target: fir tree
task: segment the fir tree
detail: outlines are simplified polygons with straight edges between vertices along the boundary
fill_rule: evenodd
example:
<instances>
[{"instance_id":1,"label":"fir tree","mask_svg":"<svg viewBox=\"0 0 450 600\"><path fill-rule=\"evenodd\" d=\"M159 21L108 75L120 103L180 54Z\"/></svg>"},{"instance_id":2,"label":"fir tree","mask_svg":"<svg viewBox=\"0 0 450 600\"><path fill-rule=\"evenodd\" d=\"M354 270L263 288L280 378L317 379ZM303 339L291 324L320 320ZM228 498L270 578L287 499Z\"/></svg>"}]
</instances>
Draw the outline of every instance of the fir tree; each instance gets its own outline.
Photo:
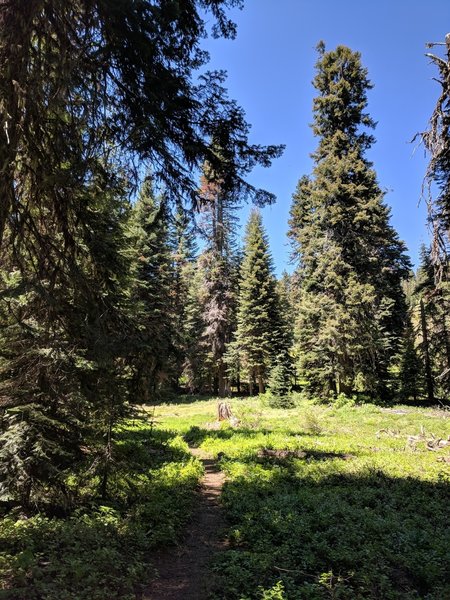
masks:
<instances>
[{"instance_id":1,"label":"fir tree","mask_svg":"<svg viewBox=\"0 0 450 600\"><path fill-rule=\"evenodd\" d=\"M327 53L322 43L318 45L319 57L314 85L318 93L314 101L314 133L320 140L314 156L314 169L311 177L302 177L293 198L289 234L292 239L297 266L296 277L299 287L297 335L301 367L312 391L323 395L363 391L372 394L386 394L391 359L398 352L405 316L405 302L400 280L408 273L409 263L404 246L389 223L389 210L385 204L371 164L364 155L374 140L365 130L375 127L373 121L365 111L367 104L366 92L372 87L358 54L343 46Z\"/></svg>"},{"instance_id":2,"label":"fir tree","mask_svg":"<svg viewBox=\"0 0 450 600\"><path fill-rule=\"evenodd\" d=\"M402 345L400 351L399 378L399 388L398 392L401 400L406 401L412 399L416 401L423 396L424 382L424 371L423 364L419 355L417 345L417 338L412 321L411 315L408 315L408 320L405 327Z\"/></svg>"},{"instance_id":3,"label":"fir tree","mask_svg":"<svg viewBox=\"0 0 450 600\"><path fill-rule=\"evenodd\" d=\"M69 502L66 479L69 472L80 468L86 447L94 459L105 493L111 445L111 434L114 423L124 414L127 395L125 360L128 352L127 341L132 331L127 294L129 282L129 261L123 253L128 210L121 185L100 178L78 194L87 194L91 201L83 206L84 218L74 225L73 237L64 240L57 215L40 223L33 236L27 236L18 244L14 237L14 227L5 230L12 245L17 244L14 254L5 252L3 290L0 306L0 318L3 325L0 336L0 395L7 408L0 437L1 470L0 481L3 497L15 499L27 506L45 501ZM60 243L50 243L49 235Z\"/></svg>"},{"instance_id":4,"label":"fir tree","mask_svg":"<svg viewBox=\"0 0 450 600\"><path fill-rule=\"evenodd\" d=\"M150 177L144 183L134 210L134 246L137 254L133 299L137 306L137 326L140 332L137 354L133 364L135 371L135 393L137 402L148 402L155 399L160 391L162 384L168 380L168 367L174 352L174 310L171 291L174 281L169 242L169 219L167 203L162 195L156 200Z\"/></svg>"},{"instance_id":5,"label":"fir tree","mask_svg":"<svg viewBox=\"0 0 450 600\"><path fill-rule=\"evenodd\" d=\"M286 407L291 405L290 395L294 378L294 367L292 355L293 343L293 339L294 307L292 303L292 296L291 278L285 271L280 279L276 283L275 312L273 316L273 323L277 332L274 347L274 359L268 382L268 387L272 405Z\"/></svg>"},{"instance_id":6,"label":"fir tree","mask_svg":"<svg viewBox=\"0 0 450 600\"><path fill-rule=\"evenodd\" d=\"M174 346L175 350L173 358L172 375L174 389L179 388L185 362L187 349L191 345L189 328L190 318L195 308L189 305L192 298L190 293L195 269L194 267L198 251L193 221L190 214L179 205L171 221L169 242L170 240L173 277L173 285L171 291L173 301L174 323Z\"/></svg>"},{"instance_id":7,"label":"fir tree","mask_svg":"<svg viewBox=\"0 0 450 600\"><path fill-rule=\"evenodd\" d=\"M230 142L223 187L228 190L239 190L242 199L251 199L261 204L273 201L273 195L246 182L245 176L257 162L267 166L280 152L280 147L264 147L248 144L248 129L243 110L225 93L223 72L203 73L200 82L194 82L198 71L210 58L199 46L207 31L207 15L212 15L214 36L234 37L236 29L226 14L226 9L241 4L241 0L196 0L186 3L175 3L163 0L123 1L112 5L102 0L68 0L64 3L49 0L43 8L40 2L17 2L0 3L0 103L6 122L0 133L0 189L3 200L0 210L0 244L6 222L10 216L41 205L41 189L44 184L52 192L52 207L67 226L71 213L60 209L68 203L60 197L68 187L63 177L56 186L55 174L64 166L64 156L69 151L79 152L88 169L93 154L109 155L113 146L125 169L129 167L132 156L152 163L155 178L164 182L169 195L196 201L199 197L194 172L207 160L218 168L221 160L210 148L210 137L218 128L229 133ZM41 179L30 202L17 203L23 191L19 172L39 158L40 167L32 170ZM86 133L73 145L72 136L81 120ZM77 186L84 173L77 172ZM41 169L49 178L41 177Z\"/></svg>"},{"instance_id":8,"label":"fir tree","mask_svg":"<svg viewBox=\"0 0 450 600\"><path fill-rule=\"evenodd\" d=\"M201 11L214 15L213 33L232 38L236 29L226 16L225 9L240 3L233 0L179 3L160 1L107 3L102 0L69 0L64 3L50 2L0 2L0 107L4 120L0 133L0 258L6 274L1 290L0 397L8 409L0 442L2 490L28 504L51 490L66 490L65 481L70 466L76 467L87 447L99 470L102 496L106 495L114 425L126 410L129 368L136 356L137 327L130 304L131 268L124 235L129 211L128 201L142 171L132 166L152 163L157 182L164 182L168 195L198 205L199 197L195 173L206 160L224 173L222 187L262 204L272 201L274 196L247 183L244 178L255 164L267 165L281 152L279 147L250 146L244 112L225 94L223 73L204 74L198 84L194 84L195 73L208 59L199 47L207 28ZM225 171L222 158L210 150L211 134L219 129L229 140ZM31 447L36 461L27 459Z\"/></svg>"},{"instance_id":9,"label":"fir tree","mask_svg":"<svg viewBox=\"0 0 450 600\"><path fill-rule=\"evenodd\" d=\"M238 349L241 365L248 378L251 394L256 381L260 392L263 393L269 372L274 360L280 349L280 334L275 279L272 273L272 260L269 250L267 238L263 228L261 215L259 211L253 210L250 215L246 231L243 260L241 265L240 282L237 316L237 328L235 338L232 346Z\"/></svg>"},{"instance_id":10,"label":"fir tree","mask_svg":"<svg viewBox=\"0 0 450 600\"><path fill-rule=\"evenodd\" d=\"M203 321L205 326L203 333L203 341L209 356L209 367L212 379L212 390L222 398L227 393L229 386L226 370L225 351L230 341L235 327L236 287L234 264L236 244L236 220L235 212L238 205L237 200L230 194L226 194L222 187L222 178L206 163L201 183L202 199L202 230L205 241L205 247L199 258L198 264L203 275L202 288L203 292L202 297Z\"/></svg>"},{"instance_id":11,"label":"fir tree","mask_svg":"<svg viewBox=\"0 0 450 600\"><path fill-rule=\"evenodd\" d=\"M208 350L203 341L202 334L205 329L205 323L203 319L203 275L197 262L189 266L189 271L187 279L188 285L185 307L184 340L184 353L183 374L189 393L202 392L210 388L210 372L208 366Z\"/></svg>"},{"instance_id":12,"label":"fir tree","mask_svg":"<svg viewBox=\"0 0 450 600\"><path fill-rule=\"evenodd\" d=\"M446 276L445 270L441 270L442 277L436 278L436 266L433 260L431 248L421 247L421 262L417 274L414 294L418 299L420 314L421 331L419 347L423 358L427 384L428 402L433 403L435 394L445 397L450 389L450 326L448 308L450 300L450 292Z\"/></svg>"}]
</instances>

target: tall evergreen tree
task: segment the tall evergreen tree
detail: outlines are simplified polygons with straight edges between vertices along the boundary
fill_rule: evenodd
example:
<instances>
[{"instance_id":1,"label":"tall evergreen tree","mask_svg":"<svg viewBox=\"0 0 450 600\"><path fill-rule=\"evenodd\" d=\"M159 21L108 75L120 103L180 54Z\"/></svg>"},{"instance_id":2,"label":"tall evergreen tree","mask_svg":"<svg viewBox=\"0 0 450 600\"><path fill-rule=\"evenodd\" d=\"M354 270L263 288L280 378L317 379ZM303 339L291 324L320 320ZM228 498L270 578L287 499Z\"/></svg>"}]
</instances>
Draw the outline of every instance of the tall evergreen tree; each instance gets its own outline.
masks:
<instances>
[{"instance_id":1,"label":"tall evergreen tree","mask_svg":"<svg viewBox=\"0 0 450 600\"><path fill-rule=\"evenodd\" d=\"M421 262L417 274L414 294L418 301L420 313L421 332L419 346L423 358L426 377L429 403L433 403L435 394L445 397L450 389L450 322L448 310L450 299L450 292L444 272L441 270L442 277L436 279L436 266L434 262L432 249L421 246Z\"/></svg>"},{"instance_id":2,"label":"tall evergreen tree","mask_svg":"<svg viewBox=\"0 0 450 600\"><path fill-rule=\"evenodd\" d=\"M236 274L235 270L236 232L236 219L235 212L238 207L238 202L231 193L226 193L222 187L222 178L206 163L201 181L202 203L202 230L205 243L205 247L199 258L199 267L203 276L202 286L203 292L202 297L203 319L204 325L203 340L209 356L209 365L212 381L212 391L222 397L227 393L228 382L225 358L226 347L231 340L235 324L236 302ZM222 154L226 151L217 146Z\"/></svg>"},{"instance_id":3,"label":"tall evergreen tree","mask_svg":"<svg viewBox=\"0 0 450 600\"><path fill-rule=\"evenodd\" d=\"M399 396L403 401L413 399L415 402L423 396L424 382L424 368L417 347L417 336L415 331L411 314L408 314L408 320L405 327L404 334L400 351L399 376L399 385L398 392Z\"/></svg>"},{"instance_id":4,"label":"tall evergreen tree","mask_svg":"<svg viewBox=\"0 0 450 600\"><path fill-rule=\"evenodd\" d=\"M294 330L293 325L295 321L294 312L294 306L292 302L292 283L291 278L285 271L276 283L275 312L273 318L273 322L277 332L274 348L274 359L270 375L270 379L268 384L273 404L280 406L286 406L290 405L290 400L288 397L291 391L294 380L294 363L292 354L293 348L293 338Z\"/></svg>"},{"instance_id":5,"label":"tall evergreen tree","mask_svg":"<svg viewBox=\"0 0 450 600\"><path fill-rule=\"evenodd\" d=\"M175 352L173 358L172 377L174 389L179 389L185 363L187 349L191 344L190 336L193 331L189 331L190 318L195 307L189 305L193 300L196 304L195 294L191 294L192 282L195 272L195 263L198 251L196 240L195 226L190 214L179 204L170 224L170 240L173 275L174 280L171 292L174 317L174 342Z\"/></svg>"},{"instance_id":6,"label":"tall evergreen tree","mask_svg":"<svg viewBox=\"0 0 450 600\"><path fill-rule=\"evenodd\" d=\"M55 212L66 226L69 222L68 199L61 199L68 187L63 176L55 178L64 164L65 152L80 149L88 168L93 155L100 152L109 154L112 147L124 152L124 165L129 164L132 156L151 162L156 179L164 181L169 194L195 200L199 197L193 172L207 160L217 167L222 159L210 150L210 136L220 127L227 130L231 141L229 159L223 185L226 190L239 190L241 197L261 203L274 201L272 195L245 182L245 175L256 163L267 164L280 153L280 148L253 146L248 143L248 127L242 110L226 95L223 72L206 73L198 80L198 71L210 58L200 47L201 40L207 35L206 14L213 17L212 31L215 36L235 37L236 27L226 16L227 8L242 5L242 0L192 0L182 3L163 0L124 1L112 4L103 0L52 0L42 1L15 0L0 3L0 107L3 125L0 130L0 191L3 199L0 211L0 243L8 217L40 204L42 185L48 188ZM28 164L40 180L30 203L19 202L22 192L19 174ZM84 122L85 134L78 147L71 143L71 135L79 120ZM36 159L51 181L47 181L35 164ZM19 153L22 161L15 161Z\"/></svg>"},{"instance_id":7,"label":"tall evergreen tree","mask_svg":"<svg viewBox=\"0 0 450 600\"><path fill-rule=\"evenodd\" d=\"M314 133L320 140L314 155L313 176L301 178L293 198L289 234L292 240L297 266L296 278L299 286L297 336L302 370L308 379L311 390L322 395L360 391L376 394L386 393L389 366L398 349L404 323L405 303L400 280L408 274L409 265L404 246L389 223L389 210L385 204L371 164L365 155L375 139L366 130L374 127L374 123L365 110L367 106L367 92L372 86L358 54L343 46L326 53L324 43L318 45L319 57L314 85L318 93L314 101Z\"/></svg>"},{"instance_id":8,"label":"tall evergreen tree","mask_svg":"<svg viewBox=\"0 0 450 600\"><path fill-rule=\"evenodd\" d=\"M68 250L58 227L58 217L39 220L33 236L17 239L14 226L6 229L13 253L3 253L4 276L0 304L1 333L0 338L0 397L7 408L0 437L0 482L2 495L26 505L52 500L67 501L66 477L69 471L79 466L84 457L82 448L90 448L102 480L106 483L110 454L112 425L123 414L127 396L125 366L127 344L131 331L127 293L130 275L129 262L124 253L128 206L120 184L100 178L83 192L91 198L83 219L77 225L73 243Z\"/></svg>"},{"instance_id":9,"label":"tall evergreen tree","mask_svg":"<svg viewBox=\"0 0 450 600\"><path fill-rule=\"evenodd\" d=\"M260 394L264 391L270 369L280 350L280 335L276 288L276 282L273 274L272 260L269 249L267 237L264 231L261 214L258 210L253 210L250 215L246 231L243 260L241 265L239 294L237 316L237 328L235 338L230 351L238 351L243 372L247 375L251 394L256 381Z\"/></svg>"},{"instance_id":10,"label":"tall evergreen tree","mask_svg":"<svg viewBox=\"0 0 450 600\"><path fill-rule=\"evenodd\" d=\"M135 393L137 402L148 402L155 399L163 383L167 383L169 378L168 369L175 350L174 341L174 308L171 290L174 285L174 276L169 241L169 217L167 203L163 195L156 199L150 177L144 183L134 210L134 246L136 253L136 266L133 290L133 299L136 304L137 327L140 332L136 356L133 362L135 373Z\"/></svg>"},{"instance_id":11,"label":"tall evergreen tree","mask_svg":"<svg viewBox=\"0 0 450 600\"><path fill-rule=\"evenodd\" d=\"M445 57L430 53L426 54L439 70L440 94L430 119L428 130L420 135L431 157L425 177L427 193L428 216L432 231L432 245L428 260L430 264L428 282L428 292L421 297L424 313L424 319L426 323L428 313L432 314L434 325L431 331L430 348L433 349L433 331L441 331L434 340L440 343L442 349L437 352L436 360L432 361L439 374L435 382L446 397L450 391L450 349L447 316L450 312L450 34L446 34L445 44L428 44L429 48L437 45L445 48ZM422 267L422 278L425 271Z\"/></svg>"},{"instance_id":12,"label":"tall evergreen tree","mask_svg":"<svg viewBox=\"0 0 450 600\"><path fill-rule=\"evenodd\" d=\"M183 329L184 339L183 354L184 352L183 375L188 389L191 393L198 392L211 391L209 361L210 359L207 347L203 342L203 335L206 325L204 320L203 301L204 292L203 287L203 274L197 262L189 266L188 277L188 286L185 304L185 321Z\"/></svg>"}]
</instances>

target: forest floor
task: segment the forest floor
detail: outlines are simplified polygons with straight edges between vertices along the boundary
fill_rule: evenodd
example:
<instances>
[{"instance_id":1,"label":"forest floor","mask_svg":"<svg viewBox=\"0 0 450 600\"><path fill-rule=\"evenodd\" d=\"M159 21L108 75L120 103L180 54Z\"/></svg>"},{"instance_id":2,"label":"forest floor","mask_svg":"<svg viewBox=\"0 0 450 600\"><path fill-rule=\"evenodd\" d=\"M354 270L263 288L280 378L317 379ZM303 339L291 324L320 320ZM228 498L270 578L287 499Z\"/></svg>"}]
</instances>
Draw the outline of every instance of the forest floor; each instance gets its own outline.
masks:
<instances>
[{"instance_id":1,"label":"forest floor","mask_svg":"<svg viewBox=\"0 0 450 600\"><path fill-rule=\"evenodd\" d=\"M217 461L213 459L210 454L196 448L190 448L191 452L202 464L204 471L194 508L186 531L179 545L162 549L152 557L152 564L157 573L157 577L143 595L143 600L198 600L208 597L211 586L211 577L208 571L208 567L215 554L226 547L224 536L225 520L219 501L225 477L223 472L218 468Z\"/></svg>"}]
</instances>

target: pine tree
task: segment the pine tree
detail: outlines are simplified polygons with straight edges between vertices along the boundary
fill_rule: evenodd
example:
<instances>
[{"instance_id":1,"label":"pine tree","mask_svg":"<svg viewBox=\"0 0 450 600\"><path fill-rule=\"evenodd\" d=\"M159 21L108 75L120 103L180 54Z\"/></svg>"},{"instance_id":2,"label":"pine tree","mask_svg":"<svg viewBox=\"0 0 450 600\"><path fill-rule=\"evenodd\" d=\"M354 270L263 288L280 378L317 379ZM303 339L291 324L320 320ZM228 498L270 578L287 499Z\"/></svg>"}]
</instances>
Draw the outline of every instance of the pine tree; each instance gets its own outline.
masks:
<instances>
[{"instance_id":1,"label":"pine tree","mask_svg":"<svg viewBox=\"0 0 450 600\"><path fill-rule=\"evenodd\" d=\"M433 260L432 249L421 246L421 262L417 274L414 294L418 301L420 315L421 331L419 347L423 358L427 384L428 403L433 403L435 394L445 397L450 389L450 326L448 308L450 300L450 292L444 271L441 270L442 277L436 279L436 265Z\"/></svg>"},{"instance_id":2,"label":"pine tree","mask_svg":"<svg viewBox=\"0 0 450 600\"><path fill-rule=\"evenodd\" d=\"M293 198L289 234L292 240L297 267L295 276L299 287L298 321L296 326L301 368L308 380L310 390L323 396L360 391L372 394L385 394L389 378L389 368L393 357L397 353L402 333L406 308L400 280L408 273L409 263L404 246L389 223L389 210L385 204L371 164L364 155L375 139L364 130L375 125L365 110L367 105L366 93L372 86L360 61L360 55L343 46L327 53L322 42L318 47L319 57L314 85L318 93L314 101L314 133L320 140L314 155L314 169L311 177L302 177Z\"/></svg>"},{"instance_id":3,"label":"pine tree","mask_svg":"<svg viewBox=\"0 0 450 600\"><path fill-rule=\"evenodd\" d=\"M185 306L184 341L183 354L184 352L183 375L188 389L190 393L210 391L210 372L208 364L208 351L203 342L202 333L205 329L205 323L203 319L203 275L196 262L189 266L189 271L187 275L188 287Z\"/></svg>"},{"instance_id":4,"label":"pine tree","mask_svg":"<svg viewBox=\"0 0 450 600\"><path fill-rule=\"evenodd\" d=\"M238 200L231 194L226 194L222 187L222 177L206 163L201 181L202 201L202 230L205 243L205 247L199 258L198 263L203 276L202 287L203 292L202 297L203 320L205 328L202 335L204 344L209 356L209 368L212 380L212 391L222 397L228 392L229 385L225 357L226 347L230 342L235 327L236 291L235 271L234 267L236 246L236 219L235 212L238 207ZM226 152L216 145L217 151Z\"/></svg>"},{"instance_id":5,"label":"pine tree","mask_svg":"<svg viewBox=\"0 0 450 600\"><path fill-rule=\"evenodd\" d=\"M447 396L450 391L450 349L448 316L450 309L450 157L450 34L446 34L445 44L431 44L427 46L445 46L445 58L428 52L427 55L439 70L440 95L430 119L428 130L420 135L422 140L431 157L425 177L427 191L428 219L433 233L431 249L427 260L429 264L427 269L428 291L422 287L421 303L423 307L423 323L427 324L427 314L432 320L433 324L430 329L429 352L435 352L435 357L430 357L428 395L430 397L432 385L440 387L439 395ZM433 368L437 374L433 385L431 381ZM425 273L422 267L422 278Z\"/></svg>"},{"instance_id":6,"label":"pine tree","mask_svg":"<svg viewBox=\"0 0 450 600\"><path fill-rule=\"evenodd\" d=\"M26 506L50 501L69 502L66 479L69 472L79 469L85 458L83 449L89 448L102 481L106 483L110 455L112 426L124 413L127 396L125 366L128 339L132 328L128 319L128 301L129 265L124 253L128 203L123 198L123 188L99 178L82 191L91 199L84 207L84 218L74 225L69 247L60 230L57 216L37 222L37 229L18 244L14 237L14 226L5 230L12 246L17 243L14 253L5 252L0 317L3 325L0 336L0 395L7 408L0 437L0 482L3 497L16 500ZM59 243L50 243L49 235Z\"/></svg>"},{"instance_id":7,"label":"pine tree","mask_svg":"<svg viewBox=\"0 0 450 600\"><path fill-rule=\"evenodd\" d=\"M189 305L192 298L190 291L195 270L195 264L198 252L193 220L190 214L179 205L171 221L169 241L170 241L173 276L174 280L171 291L174 317L174 346L175 350L173 358L172 374L173 386L178 391L186 359L187 348L190 346L189 315L196 308Z\"/></svg>"},{"instance_id":8,"label":"pine tree","mask_svg":"<svg viewBox=\"0 0 450 600\"><path fill-rule=\"evenodd\" d=\"M251 212L247 226L245 239L244 254L241 267L240 282L237 316L237 327L235 339L231 346L239 352L241 366L249 381L250 393L253 393L253 385L257 382L260 393L263 393L269 372L277 355L281 351L279 325L280 321L277 311L276 283L272 271L272 260L269 250L268 241L264 231L260 212L255 209Z\"/></svg>"},{"instance_id":9,"label":"pine tree","mask_svg":"<svg viewBox=\"0 0 450 600\"><path fill-rule=\"evenodd\" d=\"M136 401L146 403L157 398L163 385L169 378L168 369L175 350L174 343L174 309L171 291L174 281L169 241L169 219L167 203L163 195L156 199L151 179L149 177L144 183L134 210L134 246L136 250L136 264L133 300L136 304L136 317L140 333L136 357L133 363L135 370L135 387Z\"/></svg>"},{"instance_id":10,"label":"pine tree","mask_svg":"<svg viewBox=\"0 0 450 600\"><path fill-rule=\"evenodd\" d=\"M292 405L292 401L290 396L294 379L294 365L292 356L293 340L294 307L292 303L291 277L285 271L276 283L275 312L273 318L273 323L275 326L276 335L274 347L274 358L269 376L268 385L269 398L271 406L288 407Z\"/></svg>"},{"instance_id":11,"label":"pine tree","mask_svg":"<svg viewBox=\"0 0 450 600\"><path fill-rule=\"evenodd\" d=\"M68 0L63 3L50 0L43 7L41 1L0 2L0 104L6 125L0 131L0 191L3 199L0 211L0 244L8 217L32 207L41 206L40 193L32 193L32 202L17 203L16 198L22 194L22 181L18 186L18 172L37 159L49 181L42 177L37 189L44 185L53 192L52 203L54 210L67 225L71 213L60 208L68 203L60 197L68 187L63 177L56 185L55 176L64 164L66 152L80 152L88 170L93 154L109 155L112 147L130 174L130 157L152 162L155 178L164 182L169 196L197 201L199 197L194 173L207 161L218 167L221 160L210 148L210 137L218 128L228 131L231 142L223 185L226 190L239 190L242 199L252 199L261 204L274 201L273 195L246 182L245 176L256 163L266 165L281 152L279 147L271 146L265 148L248 143L248 128L243 111L225 92L223 72L203 73L199 83L194 83L198 71L210 58L199 46L206 33L208 16L212 15L212 32L218 36L233 38L237 30L226 14L227 8L241 4L241 0L195 0L185 3L175 3L162 0L124 1L112 4L99 0ZM84 126L84 136L74 145L72 136L80 120ZM77 170L77 186L83 179L83 173ZM40 169L34 168L35 175L41 177Z\"/></svg>"},{"instance_id":12,"label":"pine tree","mask_svg":"<svg viewBox=\"0 0 450 600\"><path fill-rule=\"evenodd\" d=\"M408 315L408 320L405 327L404 334L400 351L399 378L399 386L398 393L401 400L406 401L412 399L416 401L423 396L424 382L424 371L423 364L419 355L417 345L417 338L412 321L411 315Z\"/></svg>"}]
</instances>

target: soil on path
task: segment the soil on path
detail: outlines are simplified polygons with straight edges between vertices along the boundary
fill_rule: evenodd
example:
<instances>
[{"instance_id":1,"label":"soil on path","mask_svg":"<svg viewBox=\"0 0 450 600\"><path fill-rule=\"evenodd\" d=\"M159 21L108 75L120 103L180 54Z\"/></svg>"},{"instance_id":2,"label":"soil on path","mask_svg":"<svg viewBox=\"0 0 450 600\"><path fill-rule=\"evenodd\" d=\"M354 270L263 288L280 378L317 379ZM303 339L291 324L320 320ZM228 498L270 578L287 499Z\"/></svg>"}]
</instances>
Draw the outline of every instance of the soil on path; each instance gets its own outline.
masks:
<instances>
[{"instance_id":1,"label":"soil on path","mask_svg":"<svg viewBox=\"0 0 450 600\"><path fill-rule=\"evenodd\" d=\"M143 595L142 600L203 600L207 598L212 579L208 571L208 564L215 553L226 547L226 540L222 538L225 527L225 522L219 500L225 477L213 459L198 449L192 448L191 453L200 459L203 464L205 471L195 508L185 534L185 538L180 546L163 549L154 556L152 562L158 574L158 578L154 580Z\"/></svg>"}]
</instances>

